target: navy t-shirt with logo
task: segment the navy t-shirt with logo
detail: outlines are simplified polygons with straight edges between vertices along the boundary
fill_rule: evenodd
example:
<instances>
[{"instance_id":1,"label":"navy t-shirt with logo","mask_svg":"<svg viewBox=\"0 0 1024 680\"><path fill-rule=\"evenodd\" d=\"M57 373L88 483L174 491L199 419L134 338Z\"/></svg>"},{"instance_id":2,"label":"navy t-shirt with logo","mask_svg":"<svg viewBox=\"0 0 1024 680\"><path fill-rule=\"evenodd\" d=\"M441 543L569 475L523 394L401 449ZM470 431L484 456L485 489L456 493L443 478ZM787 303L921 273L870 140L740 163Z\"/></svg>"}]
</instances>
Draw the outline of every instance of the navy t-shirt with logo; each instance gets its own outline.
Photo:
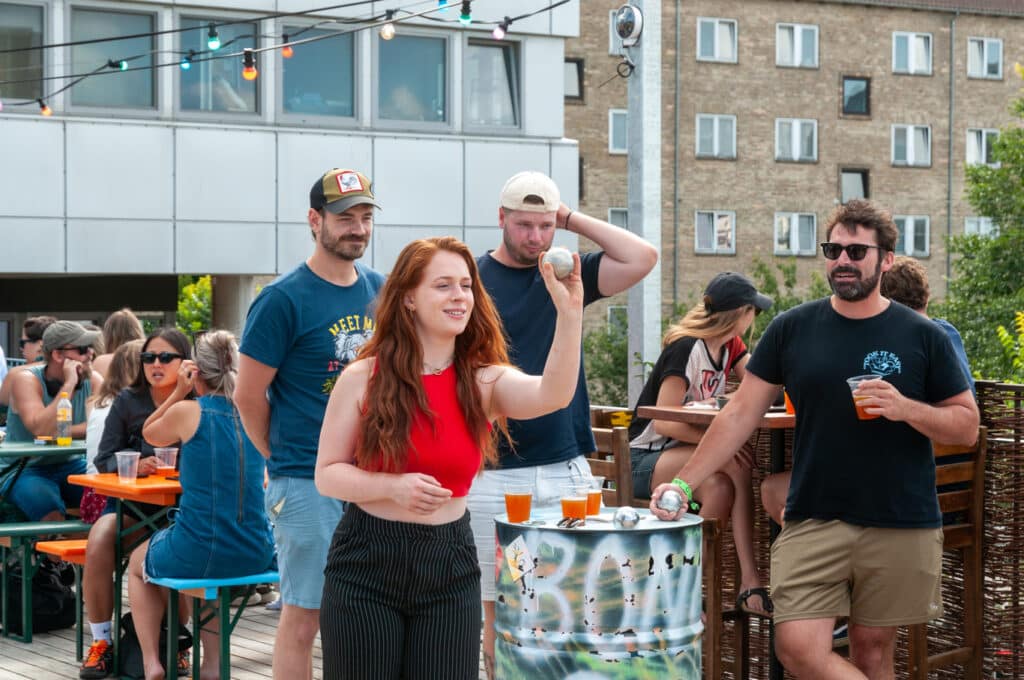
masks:
<instances>
[{"instance_id":1,"label":"navy t-shirt with logo","mask_svg":"<svg viewBox=\"0 0 1024 680\"><path fill-rule=\"evenodd\" d=\"M909 399L935 404L970 389L951 345L942 329L925 317L895 302L878 315L865 319L849 319L836 312L827 298L798 306L775 317L758 343L746 370L770 383L784 385L796 411L792 479L786 506L786 520L808 519L839 520L861 526L931 528L942 526L936 493L935 466L930 440L908 424L885 419L858 420L847 378L871 373L882 376Z\"/></svg>"},{"instance_id":2,"label":"navy t-shirt with logo","mask_svg":"<svg viewBox=\"0 0 1024 680\"><path fill-rule=\"evenodd\" d=\"M339 286L320 278L304 263L263 288L249 309L240 347L241 353L278 370L268 390L270 409L269 443L271 455L267 465L270 476L313 478L320 431L329 395L342 369L355 358L360 346L371 337L375 328L371 305L385 280L381 274L356 262L357 280L349 286Z\"/></svg>"}]
</instances>

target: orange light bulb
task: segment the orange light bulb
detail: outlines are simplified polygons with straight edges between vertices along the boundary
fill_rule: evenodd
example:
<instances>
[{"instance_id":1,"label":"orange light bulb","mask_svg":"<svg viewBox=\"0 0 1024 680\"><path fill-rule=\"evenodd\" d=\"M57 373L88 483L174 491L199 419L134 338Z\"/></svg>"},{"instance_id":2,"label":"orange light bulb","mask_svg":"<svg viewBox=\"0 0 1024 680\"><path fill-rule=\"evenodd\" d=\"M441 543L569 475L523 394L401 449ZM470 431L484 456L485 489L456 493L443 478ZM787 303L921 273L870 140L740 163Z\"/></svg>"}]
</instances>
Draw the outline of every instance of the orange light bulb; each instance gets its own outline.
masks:
<instances>
[{"instance_id":1,"label":"orange light bulb","mask_svg":"<svg viewBox=\"0 0 1024 680\"><path fill-rule=\"evenodd\" d=\"M256 79L258 75L257 69L253 66L247 66L243 68L242 73L243 79L248 81L252 81Z\"/></svg>"},{"instance_id":2,"label":"orange light bulb","mask_svg":"<svg viewBox=\"0 0 1024 680\"><path fill-rule=\"evenodd\" d=\"M281 54L283 58L291 58L294 54L294 50L290 45L286 45L281 49Z\"/></svg>"}]
</instances>

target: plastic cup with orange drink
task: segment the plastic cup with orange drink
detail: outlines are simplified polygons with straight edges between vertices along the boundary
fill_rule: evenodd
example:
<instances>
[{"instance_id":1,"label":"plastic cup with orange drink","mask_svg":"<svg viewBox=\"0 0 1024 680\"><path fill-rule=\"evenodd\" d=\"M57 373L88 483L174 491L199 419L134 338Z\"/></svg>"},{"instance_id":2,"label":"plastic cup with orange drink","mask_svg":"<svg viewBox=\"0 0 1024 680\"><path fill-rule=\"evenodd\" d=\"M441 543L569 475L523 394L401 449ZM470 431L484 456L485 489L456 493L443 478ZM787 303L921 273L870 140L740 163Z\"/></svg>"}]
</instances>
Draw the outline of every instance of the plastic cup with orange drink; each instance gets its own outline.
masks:
<instances>
[{"instance_id":1,"label":"plastic cup with orange drink","mask_svg":"<svg viewBox=\"0 0 1024 680\"><path fill-rule=\"evenodd\" d=\"M528 521L530 518L532 499L532 487L528 485L511 485L506 488L504 496L508 521L512 523L520 523Z\"/></svg>"},{"instance_id":2,"label":"plastic cup with orange drink","mask_svg":"<svg viewBox=\"0 0 1024 680\"><path fill-rule=\"evenodd\" d=\"M593 476L591 479L591 484L588 490L586 515L591 516L600 514L602 498L602 490L604 485L605 477L601 476Z\"/></svg>"},{"instance_id":3,"label":"plastic cup with orange drink","mask_svg":"<svg viewBox=\"0 0 1024 680\"><path fill-rule=\"evenodd\" d=\"M857 391L861 384L868 381L881 379L881 376L872 374L873 375L861 375L848 378L847 381L853 394L854 402L858 419L863 420L877 419L880 414L871 414L866 412L864 407L860 404L869 397L863 396L858 396Z\"/></svg>"},{"instance_id":4,"label":"plastic cup with orange drink","mask_svg":"<svg viewBox=\"0 0 1024 680\"><path fill-rule=\"evenodd\" d=\"M175 472L178 447L155 447L154 452L158 460L158 464L155 472L160 475L171 475Z\"/></svg>"},{"instance_id":5,"label":"plastic cup with orange drink","mask_svg":"<svg viewBox=\"0 0 1024 680\"><path fill-rule=\"evenodd\" d=\"M590 489L589 484L567 484L562 487L560 500L563 517L568 518L577 519L583 521L587 514L587 500Z\"/></svg>"}]
</instances>

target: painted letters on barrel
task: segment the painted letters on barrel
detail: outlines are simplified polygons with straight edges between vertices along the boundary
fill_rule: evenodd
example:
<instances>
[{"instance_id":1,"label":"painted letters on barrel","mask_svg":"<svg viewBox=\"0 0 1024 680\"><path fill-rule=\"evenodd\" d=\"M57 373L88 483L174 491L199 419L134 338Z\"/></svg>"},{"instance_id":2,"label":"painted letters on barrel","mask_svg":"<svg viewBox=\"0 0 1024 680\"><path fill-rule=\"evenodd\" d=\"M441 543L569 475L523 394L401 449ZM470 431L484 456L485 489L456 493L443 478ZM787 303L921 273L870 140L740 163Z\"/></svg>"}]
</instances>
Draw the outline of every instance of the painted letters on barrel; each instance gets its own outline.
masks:
<instances>
[{"instance_id":1,"label":"painted letters on barrel","mask_svg":"<svg viewBox=\"0 0 1024 680\"><path fill-rule=\"evenodd\" d=\"M557 528L557 512L541 513L542 525L511 524L497 518L496 677L573 680L669 678L691 680L701 679L701 530L699 517L688 515L676 522L661 522L642 509L640 523L633 529L615 529L610 521L587 520L586 526L572 529ZM601 518L611 520L608 511Z\"/></svg>"}]
</instances>

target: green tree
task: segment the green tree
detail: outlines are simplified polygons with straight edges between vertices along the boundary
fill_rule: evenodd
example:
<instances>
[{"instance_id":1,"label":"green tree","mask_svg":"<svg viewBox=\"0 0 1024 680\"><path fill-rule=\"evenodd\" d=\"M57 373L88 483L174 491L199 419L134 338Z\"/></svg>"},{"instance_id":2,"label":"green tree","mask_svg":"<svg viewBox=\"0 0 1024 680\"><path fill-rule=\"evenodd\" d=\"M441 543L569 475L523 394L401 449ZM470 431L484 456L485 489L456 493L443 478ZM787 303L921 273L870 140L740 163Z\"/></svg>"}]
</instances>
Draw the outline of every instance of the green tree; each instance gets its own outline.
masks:
<instances>
[{"instance_id":1,"label":"green tree","mask_svg":"<svg viewBox=\"0 0 1024 680\"><path fill-rule=\"evenodd\" d=\"M768 263L755 257L752 262L752 277L759 291L773 299L773 306L756 317L751 338L752 347L763 333L772 319L779 314L806 301L828 296L831 291L823 276L817 272L812 272L804 295L797 290L796 258L783 261L776 259L774 271Z\"/></svg>"},{"instance_id":2,"label":"green tree","mask_svg":"<svg viewBox=\"0 0 1024 680\"><path fill-rule=\"evenodd\" d=\"M995 331L1005 357L1010 363L1012 373L1004 377L1007 381L1019 383L1024 382L1024 312L1018 310L1014 316L1014 323L1012 333L1000 324Z\"/></svg>"},{"instance_id":3,"label":"green tree","mask_svg":"<svg viewBox=\"0 0 1024 680\"><path fill-rule=\"evenodd\" d=\"M978 376L1002 380L1014 374L1011 360L1000 343L993 341L993 329L1013 324L1015 311L1024 309L1024 159L1024 129L1018 126L1024 119L1024 97L1018 97L1009 108L1019 124L1003 128L992 147L994 166L976 165L967 167L967 197L976 214L990 217L999 229L994 237L963 235L950 238L949 249L953 257L954 276L949 284L949 293L944 303L933 307L931 313L948 319L961 333L972 368ZM1024 73L1018 63L1015 71L1024 78Z\"/></svg>"},{"instance_id":4,"label":"green tree","mask_svg":"<svg viewBox=\"0 0 1024 680\"><path fill-rule=\"evenodd\" d=\"M211 279L209 275L196 277L190 276L179 276L179 291L176 320L179 329L192 336L198 331L210 328L212 319L212 292Z\"/></svg>"}]
</instances>

